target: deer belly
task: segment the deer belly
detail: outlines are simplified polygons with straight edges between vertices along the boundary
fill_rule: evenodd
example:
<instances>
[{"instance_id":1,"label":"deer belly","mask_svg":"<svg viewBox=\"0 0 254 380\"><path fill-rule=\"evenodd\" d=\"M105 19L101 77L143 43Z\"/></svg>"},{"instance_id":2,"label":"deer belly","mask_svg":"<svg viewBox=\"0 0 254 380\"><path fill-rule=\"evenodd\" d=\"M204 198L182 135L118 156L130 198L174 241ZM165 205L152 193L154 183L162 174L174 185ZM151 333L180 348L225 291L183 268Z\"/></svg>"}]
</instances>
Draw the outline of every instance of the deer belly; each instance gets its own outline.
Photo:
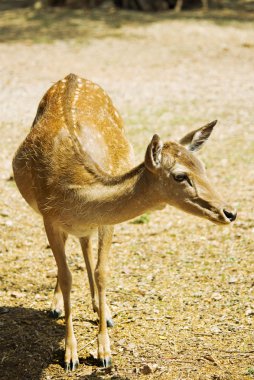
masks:
<instances>
[{"instance_id":1,"label":"deer belly","mask_svg":"<svg viewBox=\"0 0 254 380\"><path fill-rule=\"evenodd\" d=\"M64 223L65 224L60 227L67 233L73 235L78 238L91 236L92 235L97 232L97 226L93 225L89 225L80 223L72 223L68 224Z\"/></svg>"}]
</instances>

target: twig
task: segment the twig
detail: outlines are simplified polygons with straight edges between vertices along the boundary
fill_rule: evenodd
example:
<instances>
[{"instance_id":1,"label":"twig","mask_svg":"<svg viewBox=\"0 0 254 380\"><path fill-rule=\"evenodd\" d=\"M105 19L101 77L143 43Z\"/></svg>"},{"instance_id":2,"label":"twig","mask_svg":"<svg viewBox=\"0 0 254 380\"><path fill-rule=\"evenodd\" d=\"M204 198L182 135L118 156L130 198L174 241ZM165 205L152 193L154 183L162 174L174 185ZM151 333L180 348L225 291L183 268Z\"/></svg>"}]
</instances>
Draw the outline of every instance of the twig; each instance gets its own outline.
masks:
<instances>
[{"instance_id":1,"label":"twig","mask_svg":"<svg viewBox=\"0 0 254 380\"><path fill-rule=\"evenodd\" d=\"M140 308L136 309L138 308L135 308L131 309L122 309L118 310L114 313L113 317L115 317L119 314L125 312L131 312L135 311L133 312L138 312L142 310L146 310L146 308Z\"/></svg>"},{"instance_id":2,"label":"twig","mask_svg":"<svg viewBox=\"0 0 254 380\"><path fill-rule=\"evenodd\" d=\"M91 341L86 344L80 348L80 351L87 347L88 346L94 343L97 339L97 337L95 338Z\"/></svg>"},{"instance_id":3,"label":"twig","mask_svg":"<svg viewBox=\"0 0 254 380\"><path fill-rule=\"evenodd\" d=\"M119 325L126 323L129 323L134 322L138 319L137 318L135 319L130 319L125 321L119 322L121 323L118 322Z\"/></svg>"},{"instance_id":4,"label":"twig","mask_svg":"<svg viewBox=\"0 0 254 380\"><path fill-rule=\"evenodd\" d=\"M195 336L211 336L214 334L208 333L194 333Z\"/></svg>"},{"instance_id":5,"label":"twig","mask_svg":"<svg viewBox=\"0 0 254 380\"><path fill-rule=\"evenodd\" d=\"M211 354L209 355L207 355L203 356L203 358L213 363L217 366L222 370L222 367L219 361L217 360L219 359L215 359Z\"/></svg>"},{"instance_id":6,"label":"twig","mask_svg":"<svg viewBox=\"0 0 254 380\"><path fill-rule=\"evenodd\" d=\"M147 320L153 320L151 321L163 320L166 318L164 317L156 317L158 318L154 317L148 317L144 319Z\"/></svg>"},{"instance_id":7,"label":"twig","mask_svg":"<svg viewBox=\"0 0 254 380\"><path fill-rule=\"evenodd\" d=\"M234 353L242 355L254 353L254 350L243 352L244 351L232 350L220 350L220 352L223 352L231 354Z\"/></svg>"}]
</instances>

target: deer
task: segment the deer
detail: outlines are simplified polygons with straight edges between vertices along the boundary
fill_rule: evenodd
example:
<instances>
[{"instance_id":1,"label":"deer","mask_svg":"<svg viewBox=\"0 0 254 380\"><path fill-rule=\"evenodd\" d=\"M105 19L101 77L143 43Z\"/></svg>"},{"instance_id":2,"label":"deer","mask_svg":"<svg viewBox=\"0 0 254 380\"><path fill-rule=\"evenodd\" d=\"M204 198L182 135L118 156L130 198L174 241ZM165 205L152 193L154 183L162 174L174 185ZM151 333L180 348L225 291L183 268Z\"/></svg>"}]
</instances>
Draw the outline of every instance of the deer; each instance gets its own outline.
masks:
<instances>
[{"instance_id":1,"label":"deer","mask_svg":"<svg viewBox=\"0 0 254 380\"><path fill-rule=\"evenodd\" d=\"M98 349L98 364L103 367L112 366L108 328L113 326L113 321L109 306L106 301L106 286L109 276L108 259L112 240L114 225L130 220L151 210L161 209L168 205L172 206L220 225L228 225L236 219L236 211L224 202L217 191L212 186L203 164L195 154L203 145L209 137L217 121L211 122L202 127L190 132L178 141L163 142L158 134L154 134L146 149L143 162L135 167L133 149L126 136L122 118L107 94L99 85L71 73L51 86L40 102L30 131L14 156L13 163L14 179L21 194L25 200L36 212L42 216L47 237L57 265L57 279L51 309L51 317L58 318L64 312L66 325L64 366L66 371L74 371L79 365L76 340L73 326L70 294L72 285L72 278L65 252L65 244L69 233L79 239L88 275L93 309L98 315L99 322L97 339ZM98 237L98 259L95 263L92 248L92 237L95 233Z\"/></svg>"}]
</instances>

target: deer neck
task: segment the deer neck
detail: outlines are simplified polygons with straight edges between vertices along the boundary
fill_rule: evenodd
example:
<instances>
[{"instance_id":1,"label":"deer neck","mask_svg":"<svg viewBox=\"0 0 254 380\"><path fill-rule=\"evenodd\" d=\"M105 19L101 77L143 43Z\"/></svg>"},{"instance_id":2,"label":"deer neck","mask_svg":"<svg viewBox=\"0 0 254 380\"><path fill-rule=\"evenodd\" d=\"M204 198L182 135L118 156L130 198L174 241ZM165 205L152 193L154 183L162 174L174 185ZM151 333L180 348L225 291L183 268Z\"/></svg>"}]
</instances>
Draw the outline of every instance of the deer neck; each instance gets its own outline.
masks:
<instances>
[{"instance_id":1,"label":"deer neck","mask_svg":"<svg viewBox=\"0 0 254 380\"><path fill-rule=\"evenodd\" d=\"M85 191L87 199L86 204L86 208L89 203L93 211L93 218L100 221L101 224L117 224L136 217L152 209L161 208L162 201L159 200L153 185L156 180L151 178L152 175L146 170L143 163L129 172L121 176L112 178L105 181L100 181L93 186L87 196L87 190Z\"/></svg>"}]
</instances>

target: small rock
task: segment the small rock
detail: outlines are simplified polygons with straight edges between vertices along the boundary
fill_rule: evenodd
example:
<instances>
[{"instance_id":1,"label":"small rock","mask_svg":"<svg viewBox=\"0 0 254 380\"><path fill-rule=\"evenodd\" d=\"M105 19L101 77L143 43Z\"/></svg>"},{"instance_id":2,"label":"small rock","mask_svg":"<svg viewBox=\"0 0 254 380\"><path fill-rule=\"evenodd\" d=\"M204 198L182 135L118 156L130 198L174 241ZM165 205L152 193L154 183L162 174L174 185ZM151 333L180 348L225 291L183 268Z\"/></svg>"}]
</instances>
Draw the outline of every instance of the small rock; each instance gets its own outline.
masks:
<instances>
[{"instance_id":1,"label":"small rock","mask_svg":"<svg viewBox=\"0 0 254 380\"><path fill-rule=\"evenodd\" d=\"M152 372L154 372L158 370L159 368L158 364L154 363L155 364L151 364L150 366L152 370Z\"/></svg>"},{"instance_id":2,"label":"small rock","mask_svg":"<svg viewBox=\"0 0 254 380\"><path fill-rule=\"evenodd\" d=\"M220 334L221 333L221 329L217 326L212 326L210 329L210 331L214 334Z\"/></svg>"},{"instance_id":3,"label":"small rock","mask_svg":"<svg viewBox=\"0 0 254 380\"><path fill-rule=\"evenodd\" d=\"M193 293L193 297L198 297L196 298L202 297L203 293L200 291L196 291L198 292Z\"/></svg>"},{"instance_id":4,"label":"small rock","mask_svg":"<svg viewBox=\"0 0 254 380\"><path fill-rule=\"evenodd\" d=\"M216 300L221 300L222 299L222 295L220 293L216 292L212 294L212 299L218 301Z\"/></svg>"},{"instance_id":5,"label":"small rock","mask_svg":"<svg viewBox=\"0 0 254 380\"><path fill-rule=\"evenodd\" d=\"M229 278L228 282L229 284L233 284L237 282L237 278L233 276Z\"/></svg>"},{"instance_id":6,"label":"small rock","mask_svg":"<svg viewBox=\"0 0 254 380\"><path fill-rule=\"evenodd\" d=\"M56 272L54 269L53 271L49 271L46 275L47 278L56 278L57 276Z\"/></svg>"},{"instance_id":7,"label":"small rock","mask_svg":"<svg viewBox=\"0 0 254 380\"><path fill-rule=\"evenodd\" d=\"M236 326L231 324L232 325L228 325L228 330L233 332L236 331L237 331L237 330Z\"/></svg>"},{"instance_id":8,"label":"small rock","mask_svg":"<svg viewBox=\"0 0 254 380\"><path fill-rule=\"evenodd\" d=\"M136 345L133 343L129 343L127 346L127 350L131 351L136 348Z\"/></svg>"},{"instance_id":9,"label":"small rock","mask_svg":"<svg viewBox=\"0 0 254 380\"><path fill-rule=\"evenodd\" d=\"M130 274L130 271L128 267L123 267L122 269L122 273L128 275Z\"/></svg>"},{"instance_id":10,"label":"small rock","mask_svg":"<svg viewBox=\"0 0 254 380\"><path fill-rule=\"evenodd\" d=\"M211 378L211 380L221 380L222 379L220 375L216 374L213 374Z\"/></svg>"},{"instance_id":11,"label":"small rock","mask_svg":"<svg viewBox=\"0 0 254 380\"><path fill-rule=\"evenodd\" d=\"M14 291L10 293L11 297L16 298L21 298L26 296L26 294L21 292L15 291Z\"/></svg>"},{"instance_id":12,"label":"small rock","mask_svg":"<svg viewBox=\"0 0 254 380\"><path fill-rule=\"evenodd\" d=\"M141 368L140 372L145 375L151 374L152 373L152 369L150 365L146 364Z\"/></svg>"},{"instance_id":13,"label":"small rock","mask_svg":"<svg viewBox=\"0 0 254 380\"><path fill-rule=\"evenodd\" d=\"M9 227L13 226L13 222L11 220L7 220L5 223L5 225Z\"/></svg>"},{"instance_id":14,"label":"small rock","mask_svg":"<svg viewBox=\"0 0 254 380\"><path fill-rule=\"evenodd\" d=\"M247 307L245 314L247 316L253 316L254 314L254 309L248 308Z\"/></svg>"},{"instance_id":15,"label":"small rock","mask_svg":"<svg viewBox=\"0 0 254 380\"><path fill-rule=\"evenodd\" d=\"M6 210L2 210L0 213L1 216L4 217L8 217L9 215L8 211Z\"/></svg>"},{"instance_id":16,"label":"small rock","mask_svg":"<svg viewBox=\"0 0 254 380\"><path fill-rule=\"evenodd\" d=\"M93 358L97 359L97 349L93 349L89 350L89 355Z\"/></svg>"}]
</instances>

